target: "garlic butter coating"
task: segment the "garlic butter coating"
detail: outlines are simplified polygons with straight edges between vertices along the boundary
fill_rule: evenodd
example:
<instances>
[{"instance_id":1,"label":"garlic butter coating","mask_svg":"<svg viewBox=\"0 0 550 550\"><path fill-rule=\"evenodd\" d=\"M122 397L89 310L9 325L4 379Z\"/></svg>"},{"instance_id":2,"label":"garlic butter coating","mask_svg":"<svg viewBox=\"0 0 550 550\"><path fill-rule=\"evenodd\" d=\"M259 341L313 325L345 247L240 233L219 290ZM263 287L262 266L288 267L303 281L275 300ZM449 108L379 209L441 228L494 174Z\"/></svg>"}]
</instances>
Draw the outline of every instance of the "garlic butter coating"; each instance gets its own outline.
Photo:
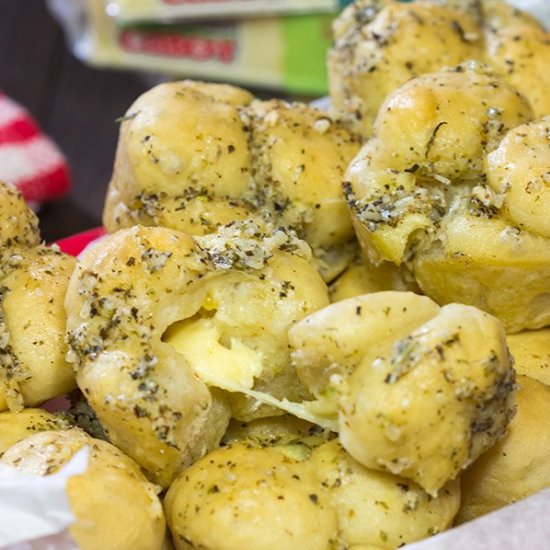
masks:
<instances>
[{"instance_id":1,"label":"garlic butter coating","mask_svg":"<svg viewBox=\"0 0 550 550\"><path fill-rule=\"evenodd\" d=\"M483 37L476 19L469 13L452 9L435 2L418 2L404 3L388 0L360 0L348 6L335 21L333 27L335 43L328 56L330 93L333 111L364 137L369 137L373 132L373 124L379 109L388 94L415 76L436 71L444 67L456 65L471 59L482 59Z\"/></svg>"},{"instance_id":2,"label":"garlic butter coating","mask_svg":"<svg viewBox=\"0 0 550 550\"><path fill-rule=\"evenodd\" d=\"M40 235L38 227L38 219L32 210L27 206L18 190L13 186L6 183L0 182L0 246L2 261L2 270L5 271L10 265L9 258L18 250L34 247L40 244Z\"/></svg>"},{"instance_id":3,"label":"garlic butter coating","mask_svg":"<svg viewBox=\"0 0 550 550\"><path fill-rule=\"evenodd\" d=\"M213 231L216 226L247 217L248 209L238 199L250 188L252 180L252 161L248 146L248 138L238 112L252 101L252 96L243 90L228 85L206 84L185 81L159 85L140 96L128 110L122 122L112 178L107 194L104 215L104 224L110 232L138 224L170 227L194 235L202 235Z\"/></svg>"},{"instance_id":4,"label":"garlic butter coating","mask_svg":"<svg viewBox=\"0 0 550 550\"><path fill-rule=\"evenodd\" d=\"M547 458L550 447L550 436L546 427L546 419L550 411L550 387L534 379L524 376L518 376L517 412L510 425L507 435L463 473L461 480L462 493L461 508L457 516L457 522L463 523L516 502L550 487L550 466Z\"/></svg>"}]
</instances>

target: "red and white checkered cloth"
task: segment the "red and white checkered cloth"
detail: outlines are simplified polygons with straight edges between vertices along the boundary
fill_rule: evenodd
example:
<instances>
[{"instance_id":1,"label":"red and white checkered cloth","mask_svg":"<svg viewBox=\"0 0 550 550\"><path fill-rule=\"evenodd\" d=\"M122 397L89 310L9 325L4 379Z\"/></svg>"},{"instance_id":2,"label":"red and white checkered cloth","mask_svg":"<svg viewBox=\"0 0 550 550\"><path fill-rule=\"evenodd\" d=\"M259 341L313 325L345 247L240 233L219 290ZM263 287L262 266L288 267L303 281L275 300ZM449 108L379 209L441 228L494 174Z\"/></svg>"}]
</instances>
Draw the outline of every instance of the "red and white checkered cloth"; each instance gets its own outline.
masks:
<instances>
[{"instance_id":1,"label":"red and white checkered cloth","mask_svg":"<svg viewBox=\"0 0 550 550\"><path fill-rule=\"evenodd\" d=\"M51 139L44 135L34 119L22 106L9 98L0 91L0 180L13 184L18 188L29 203L35 204L51 200L63 194L68 190L70 185L69 175L66 159Z\"/></svg>"}]
</instances>

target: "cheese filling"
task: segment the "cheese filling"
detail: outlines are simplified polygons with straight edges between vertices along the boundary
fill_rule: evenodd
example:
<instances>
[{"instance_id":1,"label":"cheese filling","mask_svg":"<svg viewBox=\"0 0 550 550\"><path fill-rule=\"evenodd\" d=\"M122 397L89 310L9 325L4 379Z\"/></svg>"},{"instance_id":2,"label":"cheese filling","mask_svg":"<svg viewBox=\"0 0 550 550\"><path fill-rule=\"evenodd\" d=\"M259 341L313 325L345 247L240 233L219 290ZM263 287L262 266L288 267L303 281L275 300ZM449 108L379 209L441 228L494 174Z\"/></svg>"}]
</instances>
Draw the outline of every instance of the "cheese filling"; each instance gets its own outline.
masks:
<instances>
[{"instance_id":1,"label":"cheese filling","mask_svg":"<svg viewBox=\"0 0 550 550\"><path fill-rule=\"evenodd\" d=\"M207 385L215 387L231 392L238 392L251 396L261 403L275 407L302 419L319 425L333 431L337 431L337 419L332 410L324 414L323 408L318 401L296 403L283 399L278 399L267 393L253 390L255 379L261 376L263 370L262 355L249 348L236 338L230 338L228 347L220 343L221 333L213 318L200 318L202 319L184 320L174 324L165 333L164 341L169 344L187 360L197 377Z\"/></svg>"},{"instance_id":2,"label":"cheese filling","mask_svg":"<svg viewBox=\"0 0 550 550\"><path fill-rule=\"evenodd\" d=\"M173 346L175 350L186 358L195 373L205 384L233 392L235 387L249 389L253 387L255 378L261 375L263 368L261 356L246 346L236 338L230 338L230 348L220 343L221 334L213 319L203 318L192 322L181 321L171 326L167 332L165 341Z\"/></svg>"}]
</instances>

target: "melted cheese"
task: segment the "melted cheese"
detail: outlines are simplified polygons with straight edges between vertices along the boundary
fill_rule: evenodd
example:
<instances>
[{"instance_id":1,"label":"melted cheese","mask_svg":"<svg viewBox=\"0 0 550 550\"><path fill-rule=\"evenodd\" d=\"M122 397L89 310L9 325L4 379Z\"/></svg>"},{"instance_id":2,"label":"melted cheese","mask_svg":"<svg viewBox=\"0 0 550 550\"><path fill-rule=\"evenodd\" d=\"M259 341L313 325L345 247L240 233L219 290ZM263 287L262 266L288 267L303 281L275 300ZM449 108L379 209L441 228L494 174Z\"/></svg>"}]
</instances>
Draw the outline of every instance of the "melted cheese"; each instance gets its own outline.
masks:
<instances>
[{"instance_id":1,"label":"melted cheese","mask_svg":"<svg viewBox=\"0 0 550 550\"><path fill-rule=\"evenodd\" d=\"M190 364L196 375L206 384L230 391L236 386L248 389L253 387L255 378L261 375L263 369L261 356L234 338L230 338L230 346L227 347L220 343L220 331L212 319L201 319L191 322L183 321L172 326L167 334L166 342L172 345L176 351L184 356Z\"/></svg>"},{"instance_id":2,"label":"melted cheese","mask_svg":"<svg viewBox=\"0 0 550 550\"><path fill-rule=\"evenodd\" d=\"M220 341L221 334L213 319L204 318L197 320L185 320L171 326L166 333L164 340L185 357L195 374L206 384L231 392L238 392L251 396L261 403L270 405L300 418L337 432L337 419L333 411L325 411L318 401L297 403L282 399L278 399L267 393L252 390L255 379L261 375L263 368L261 355L247 347L237 339L231 338L229 347L224 346Z\"/></svg>"}]
</instances>

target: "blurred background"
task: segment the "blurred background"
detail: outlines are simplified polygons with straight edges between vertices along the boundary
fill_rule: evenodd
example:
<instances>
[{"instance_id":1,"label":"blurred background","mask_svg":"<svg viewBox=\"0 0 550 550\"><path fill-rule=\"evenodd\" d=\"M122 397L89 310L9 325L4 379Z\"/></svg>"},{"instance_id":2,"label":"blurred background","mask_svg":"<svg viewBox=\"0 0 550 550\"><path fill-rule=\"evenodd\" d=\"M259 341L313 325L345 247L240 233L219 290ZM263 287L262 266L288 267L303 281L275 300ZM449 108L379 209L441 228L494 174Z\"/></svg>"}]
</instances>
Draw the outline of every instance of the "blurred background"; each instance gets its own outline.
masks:
<instances>
[{"instance_id":1,"label":"blurred background","mask_svg":"<svg viewBox=\"0 0 550 550\"><path fill-rule=\"evenodd\" d=\"M69 167L70 190L54 200L43 202L39 208L43 239L51 241L101 224L103 200L111 173L118 131L117 118L122 116L135 98L156 83L165 80L185 77L239 84L263 98L274 97L309 100L327 93L325 55L331 41L330 23L346 2L334 0L52 0L45 2L19 0L2 3L0 22L0 90L26 110L45 134L57 144Z\"/></svg>"},{"instance_id":2,"label":"blurred background","mask_svg":"<svg viewBox=\"0 0 550 550\"><path fill-rule=\"evenodd\" d=\"M43 237L48 242L101 224L104 195L110 178L118 131L117 121L140 94L162 80L189 78L233 83L245 87L261 98L278 97L308 101L327 95L326 54L331 42L331 21L350 0L44 0L3 0L0 9L0 178L19 184L16 177L10 177L10 170L23 180L25 198L38 205ZM519 7L530 10L544 21L550 21L550 0L507 0Z\"/></svg>"}]
</instances>

